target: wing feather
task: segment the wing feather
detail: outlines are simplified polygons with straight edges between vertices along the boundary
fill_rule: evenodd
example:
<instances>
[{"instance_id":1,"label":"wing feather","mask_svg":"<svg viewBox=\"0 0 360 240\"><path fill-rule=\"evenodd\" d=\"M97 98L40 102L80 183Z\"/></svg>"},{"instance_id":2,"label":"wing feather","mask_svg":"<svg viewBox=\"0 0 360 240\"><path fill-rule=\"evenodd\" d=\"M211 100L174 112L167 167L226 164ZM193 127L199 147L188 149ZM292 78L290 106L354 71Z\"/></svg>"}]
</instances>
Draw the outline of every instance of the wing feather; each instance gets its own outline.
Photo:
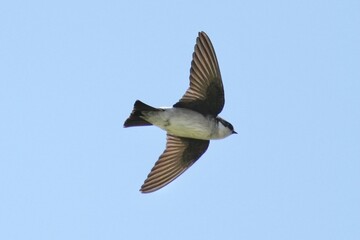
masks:
<instances>
[{"instance_id":1,"label":"wing feather","mask_svg":"<svg viewBox=\"0 0 360 240\"><path fill-rule=\"evenodd\" d=\"M200 140L187 138L183 138L175 136L168 134L167 139L166 149L155 164L141 188L140 191L144 193L147 193L155 191L163 187L168 184L175 179L185 171L195 162L196 162L207 149L209 142L208 140Z\"/></svg>"},{"instance_id":2,"label":"wing feather","mask_svg":"<svg viewBox=\"0 0 360 240\"><path fill-rule=\"evenodd\" d=\"M191 63L190 76L190 85L186 92L178 102L173 106L191 109L199 112L205 115L209 114L215 116L217 116L222 110L225 102L223 86L220 70L215 52L215 51L209 38L204 32L200 32L194 48L193 58Z\"/></svg>"}]
</instances>

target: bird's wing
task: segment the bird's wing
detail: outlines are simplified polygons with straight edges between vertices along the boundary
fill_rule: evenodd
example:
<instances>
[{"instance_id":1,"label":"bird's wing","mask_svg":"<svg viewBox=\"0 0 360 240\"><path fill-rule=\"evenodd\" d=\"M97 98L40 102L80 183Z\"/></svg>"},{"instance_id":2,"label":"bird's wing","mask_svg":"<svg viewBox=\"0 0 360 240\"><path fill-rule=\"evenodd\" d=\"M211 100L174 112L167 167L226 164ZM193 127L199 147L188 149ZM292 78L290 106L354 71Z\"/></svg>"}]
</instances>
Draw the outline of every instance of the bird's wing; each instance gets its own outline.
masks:
<instances>
[{"instance_id":1,"label":"bird's wing","mask_svg":"<svg viewBox=\"0 0 360 240\"><path fill-rule=\"evenodd\" d=\"M166 149L155 164L144 183L141 187L140 191L143 193L149 193L157 190L163 187L171 182L175 179L191 166L195 162L196 162L207 149L209 144L209 140L202 140L186 138L179 137L168 134L167 137Z\"/></svg>"},{"instance_id":2,"label":"bird's wing","mask_svg":"<svg viewBox=\"0 0 360 240\"><path fill-rule=\"evenodd\" d=\"M225 102L223 86L221 75L215 51L209 38L204 32L200 32L196 40L196 44L194 48L193 58L191 63L190 76L190 85L188 89L181 99L173 107L180 107L194 110L206 115L208 114L216 116L222 111Z\"/></svg>"}]
</instances>

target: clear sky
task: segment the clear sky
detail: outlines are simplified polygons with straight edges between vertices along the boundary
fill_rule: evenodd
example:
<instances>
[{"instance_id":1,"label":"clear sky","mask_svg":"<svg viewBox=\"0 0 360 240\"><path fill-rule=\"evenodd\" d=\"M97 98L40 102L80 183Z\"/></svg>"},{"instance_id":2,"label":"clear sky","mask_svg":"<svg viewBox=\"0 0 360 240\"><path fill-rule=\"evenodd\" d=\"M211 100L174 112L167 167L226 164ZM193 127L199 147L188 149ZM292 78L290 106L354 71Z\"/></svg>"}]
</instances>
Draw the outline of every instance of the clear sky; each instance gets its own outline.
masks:
<instances>
[{"instance_id":1,"label":"clear sky","mask_svg":"<svg viewBox=\"0 0 360 240\"><path fill-rule=\"evenodd\" d=\"M294 1L35 1L15 1L2 1L0 8L0 239L8 240L25 239L47 240L110 239L233 239L262 240L325 239L360 240L360 1L324 1L316 0ZM124 129L122 125L137 98L153 106L172 106L183 94L187 88L192 51L199 31L205 31L213 42L221 69L225 90L226 103L221 116L233 124L239 134L211 142L208 150L198 162L171 184L153 194L141 194L138 190L165 146L165 132L155 127L133 128Z\"/></svg>"}]
</instances>

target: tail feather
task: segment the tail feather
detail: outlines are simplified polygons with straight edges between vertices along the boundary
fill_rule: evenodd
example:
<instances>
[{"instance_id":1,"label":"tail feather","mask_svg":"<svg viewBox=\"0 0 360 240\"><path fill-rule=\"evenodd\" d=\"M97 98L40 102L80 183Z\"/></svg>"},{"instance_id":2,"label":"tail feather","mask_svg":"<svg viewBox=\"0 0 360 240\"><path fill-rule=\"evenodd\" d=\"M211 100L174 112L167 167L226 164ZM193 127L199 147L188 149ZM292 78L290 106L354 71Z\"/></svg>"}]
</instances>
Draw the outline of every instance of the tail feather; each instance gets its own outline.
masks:
<instances>
[{"instance_id":1,"label":"tail feather","mask_svg":"<svg viewBox=\"0 0 360 240\"><path fill-rule=\"evenodd\" d=\"M159 110L146 104L138 100L136 100L132 112L129 117L124 123L124 127L144 126L146 126L153 125L140 117L144 114L142 114L142 111L155 111Z\"/></svg>"}]
</instances>

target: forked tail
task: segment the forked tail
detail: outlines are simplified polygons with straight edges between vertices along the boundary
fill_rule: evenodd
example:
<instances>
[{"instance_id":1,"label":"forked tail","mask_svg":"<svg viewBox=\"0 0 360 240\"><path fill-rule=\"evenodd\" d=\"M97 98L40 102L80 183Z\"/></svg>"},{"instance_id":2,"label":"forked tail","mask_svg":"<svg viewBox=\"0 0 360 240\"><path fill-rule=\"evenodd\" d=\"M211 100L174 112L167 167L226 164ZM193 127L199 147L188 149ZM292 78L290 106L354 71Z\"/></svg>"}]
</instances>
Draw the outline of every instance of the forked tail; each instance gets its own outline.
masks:
<instances>
[{"instance_id":1,"label":"forked tail","mask_svg":"<svg viewBox=\"0 0 360 240\"><path fill-rule=\"evenodd\" d=\"M159 110L146 104L138 100L136 100L135 104L134 102L134 107L129 117L124 123L124 127L144 126L146 126L153 125L140 117L143 116L142 112L145 111L155 111Z\"/></svg>"}]
</instances>

